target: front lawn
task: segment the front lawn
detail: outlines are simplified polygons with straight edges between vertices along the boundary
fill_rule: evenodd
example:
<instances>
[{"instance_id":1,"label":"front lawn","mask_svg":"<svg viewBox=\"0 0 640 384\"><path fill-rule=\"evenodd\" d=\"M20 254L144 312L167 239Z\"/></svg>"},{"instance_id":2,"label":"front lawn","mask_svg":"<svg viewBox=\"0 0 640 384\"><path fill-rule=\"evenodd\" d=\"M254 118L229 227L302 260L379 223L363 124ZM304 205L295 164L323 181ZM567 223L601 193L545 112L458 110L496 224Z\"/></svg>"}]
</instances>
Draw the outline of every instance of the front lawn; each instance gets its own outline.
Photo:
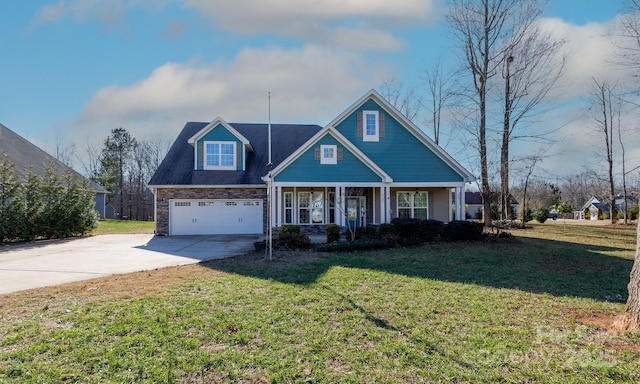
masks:
<instances>
[{"instance_id":1,"label":"front lawn","mask_svg":"<svg viewBox=\"0 0 640 384\"><path fill-rule=\"evenodd\" d=\"M0 296L0 382L163 382L196 383L257 382L389 383L444 382L640 382L640 333L614 334L605 330L613 315L623 311L635 243L634 227L589 227L538 225L531 229L511 232L517 237L502 243L432 244L414 248L348 254L274 253L275 261L266 261L262 253L196 265L123 275Z\"/></svg>"},{"instance_id":2,"label":"front lawn","mask_svg":"<svg viewBox=\"0 0 640 384\"><path fill-rule=\"evenodd\" d=\"M98 227L91 233L96 235L113 234L153 234L154 228L154 222L152 221L117 220L111 219L106 220L100 220L98 223Z\"/></svg>"}]
</instances>

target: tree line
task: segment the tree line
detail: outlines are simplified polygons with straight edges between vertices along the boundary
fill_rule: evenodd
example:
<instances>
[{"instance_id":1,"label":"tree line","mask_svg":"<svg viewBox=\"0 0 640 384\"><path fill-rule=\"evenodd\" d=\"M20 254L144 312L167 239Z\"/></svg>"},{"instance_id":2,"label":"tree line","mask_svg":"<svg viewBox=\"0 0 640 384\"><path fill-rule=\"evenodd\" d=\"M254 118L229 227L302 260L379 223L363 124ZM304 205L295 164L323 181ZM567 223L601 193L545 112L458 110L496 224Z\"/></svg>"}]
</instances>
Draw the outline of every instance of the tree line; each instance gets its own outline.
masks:
<instances>
[{"instance_id":1,"label":"tree line","mask_svg":"<svg viewBox=\"0 0 640 384\"><path fill-rule=\"evenodd\" d=\"M61 238L82 235L94 229L97 224L97 213L94 208L94 192L86 179L81 179L70 172L58 175L52 165L46 166L40 175L30 169L24 177L20 177L14 170L15 164L6 156L0 156L0 243L16 241L27 241L42 238Z\"/></svg>"},{"instance_id":2,"label":"tree line","mask_svg":"<svg viewBox=\"0 0 640 384\"><path fill-rule=\"evenodd\" d=\"M138 140L124 128L120 127L111 130L110 134L99 144L87 142L86 155L82 162L86 176L95 183L105 188L109 193L107 197L107 203L112 207L114 218L122 219L152 221L154 212L154 202L152 193L147 187L148 182L166 154L169 147L168 141L161 134L152 140ZM57 159L70 161L73 156L67 155ZM74 147L68 151L56 151L56 156L59 152L63 154L75 151Z\"/></svg>"}]
</instances>

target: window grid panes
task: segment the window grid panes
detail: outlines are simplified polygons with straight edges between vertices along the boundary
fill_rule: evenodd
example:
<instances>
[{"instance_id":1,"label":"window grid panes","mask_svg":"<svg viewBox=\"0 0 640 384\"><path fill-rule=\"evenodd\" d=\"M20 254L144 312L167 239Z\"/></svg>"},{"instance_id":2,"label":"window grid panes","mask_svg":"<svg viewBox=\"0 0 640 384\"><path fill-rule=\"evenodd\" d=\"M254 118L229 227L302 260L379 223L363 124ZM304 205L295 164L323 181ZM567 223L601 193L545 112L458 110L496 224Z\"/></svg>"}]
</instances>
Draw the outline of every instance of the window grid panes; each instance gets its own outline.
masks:
<instances>
[{"instance_id":1,"label":"window grid panes","mask_svg":"<svg viewBox=\"0 0 640 384\"><path fill-rule=\"evenodd\" d=\"M298 192L299 224L322 224L324 221L324 192Z\"/></svg>"},{"instance_id":2,"label":"window grid panes","mask_svg":"<svg viewBox=\"0 0 640 384\"><path fill-rule=\"evenodd\" d=\"M235 152L236 145L233 141L228 143L222 142L205 142L205 166L209 168L214 168L218 167L225 168L234 168L235 166L236 153Z\"/></svg>"},{"instance_id":3,"label":"window grid panes","mask_svg":"<svg viewBox=\"0 0 640 384\"><path fill-rule=\"evenodd\" d=\"M376 134L376 118L375 114L371 113L367 113L366 115L365 113L365 129L366 127L365 134L368 136L375 136Z\"/></svg>"},{"instance_id":4,"label":"window grid panes","mask_svg":"<svg viewBox=\"0 0 640 384\"><path fill-rule=\"evenodd\" d=\"M428 219L428 196L427 192L399 192L396 194L397 198L397 209L399 218L414 218L424 220Z\"/></svg>"},{"instance_id":5,"label":"window grid panes","mask_svg":"<svg viewBox=\"0 0 640 384\"><path fill-rule=\"evenodd\" d=\"M291 192L285 192L284 195L284 222L287 224L292 224L293 222L293 193Z\"/></svg>"}]
</instances>

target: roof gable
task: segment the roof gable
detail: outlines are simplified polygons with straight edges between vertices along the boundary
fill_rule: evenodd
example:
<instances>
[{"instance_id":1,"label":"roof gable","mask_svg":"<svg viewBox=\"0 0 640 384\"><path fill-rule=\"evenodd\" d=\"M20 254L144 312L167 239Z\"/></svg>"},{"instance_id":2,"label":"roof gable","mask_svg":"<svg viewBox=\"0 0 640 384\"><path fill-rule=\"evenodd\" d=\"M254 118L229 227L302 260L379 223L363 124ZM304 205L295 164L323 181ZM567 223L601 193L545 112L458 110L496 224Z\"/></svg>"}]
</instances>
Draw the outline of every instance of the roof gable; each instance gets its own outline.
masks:
<instances>
[{"instance_id":1,"label":"roof gable","mask_svg":"<svg viewBox=\"0 0 640 384\"><path fill-rule=\"evenodd\" d=\"M402 149L398 148L389 148L390 145L398 146L399 142L380 138L380 142L362 143L362 139L358 140L355 133L357 121L356 114L364 110L376 110L390 116L386 121L386 136L393 134L392 129L401 129L407 133L403 138L398 138L404 145L412 141L424 147L430 154L431 160L441 164L440 171L449 174L441 176L451 178L452 174L444 168L448 168L459 177L461 181L468 182L474 180L474 176L456 161L421 130L381 96L378 92L372 89L335 118L327 125L334 127L388 172L398 182L400 178L370 151L376 151L384 153L391 149ZM388 161L389 165L394 162L401 166L398 171L406 170L407 162L399 160ZM425 165L428 159L424 159L420 165ZM407 161L418 161L418 159L411 159L407 157ZM417 150L423 155L427 152ZM411 155L403 150L407 156Z\"/></svg>"},{"instance_id":2,"label":"roof gable","mask_svg":"<svg viewBox=\"0 0 640 384\"><path fill-rule=\"evenodd\" d=\"M212 131L216 129L224 129L232 135L245 146L248 151L254 151L249 140L239 132L235 128L220 117L216 117L213 121L205 126L192 136L188 139L188 143L194 147L198 141L204 138Z\"/></svg>"},{"instance_id":3,"label":"roof gable","mask_svg":"<svg viewBox=\"0 0 640 384\"><path fill-rule=\"evenodd\" d=\"M371 172L372 172L379 178L375 181L392 182L393 180L387 173L342 135L333 127L327 126L311 138L294 152L284 161L272 170L272 177L277 180L278 176L282 173L286 172L290 167L295 166L295 163L304 156L309 156L311 151L328 137L332 138L335 141L328 141L327 143L335 143L340 145L352 155L354 160ZM333 173L333 178L340 178L339 174L335 172L335 168L326 165L319 168L324 171ZM358 173L350 172L349 176L352 181L356 180L358 176L363 176L363 172ZM319 165L319 161L313 163ZM350 171L355 170L351 167ZM342 181L336 179L333 181ZM316 176L316 171L313 175Z\"/></svg>"}]
</instances>

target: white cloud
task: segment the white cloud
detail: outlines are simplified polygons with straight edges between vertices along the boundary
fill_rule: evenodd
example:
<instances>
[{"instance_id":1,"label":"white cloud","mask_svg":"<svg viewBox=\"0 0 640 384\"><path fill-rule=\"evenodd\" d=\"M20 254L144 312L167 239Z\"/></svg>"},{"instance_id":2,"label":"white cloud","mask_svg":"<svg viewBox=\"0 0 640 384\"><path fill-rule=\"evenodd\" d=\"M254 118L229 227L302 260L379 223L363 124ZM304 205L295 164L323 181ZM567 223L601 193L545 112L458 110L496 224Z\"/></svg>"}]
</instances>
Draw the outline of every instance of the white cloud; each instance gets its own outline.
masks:
<instances>
[{"instance_id":1,"label":"white cloud","mask_svg":"<svg viewBox=\"0 0 640 384\"><path fill-rule=\"evenodd\" d=\"M267 93L272 92L272 122L325 124L362 94L388 76L386 68L361 60L358 56L314 46L294 50L272 49L246 49L240 52L234 60L229 62L221 61L208 65L196 61L185 63L167 63L156 69L145 79L131 85L104 87L84 107L80 117L73 124L83 131L90 129L97 134L108 133L110 129L121 126L131 131L137 137L147 137L158 131L174 135L188 121L210 121L218 115L231 122L266 122L268 113L267 106Z\"/></svg>"},{"instance_id":2,"label":"white cloud","mask_svg":"<svg viewBox=\"0 0 640 384\"><path fill-rule=\"evenodd\" d=\"M415 25L428 23L436 19L437 0L409 0L399 1L377 0L301 0L297 1L275 0L252 0L238 1L216 0L186 0L186 5L211 18L218 27L243 35L266 34L299 39L308 42L336 45L341 47L363 51L368 50L386 52L404 48L404 43L392 35L393 31Z\"/></svg>"},{"instance_id":3,"label":"white cloud","mask_svg":"<svg viewBox=\"0 0 640 384\"><path fill-rule=\"evenodd\" d=\"M606 79L613 83L620 82L629 77L629 71L621 69L615 65L616 46L610 36L611 31L617 23L617 18L607 23L590 23L583 25L571 24L556 18L549 18L542 21L544 28L555 35L567 41L568 58L563 78L561 91L564 98L584 97L588 93L592 78Z\"/></svg>"},{"instance_id":4,"label":"white cloud","mask_svg":"<svg viewBox=\"0 0 640 384\"><path fill-rule=\"evenodd\" d=\"M84 22L95 19L103 23L109 24L122 17L125 9L125 4L123 0L59 0L57 4L44 6L37 11L32 21L32 28L38 24L59 22L68 17L70 17L78 22Z\"/></svg>"}]
</instances>

